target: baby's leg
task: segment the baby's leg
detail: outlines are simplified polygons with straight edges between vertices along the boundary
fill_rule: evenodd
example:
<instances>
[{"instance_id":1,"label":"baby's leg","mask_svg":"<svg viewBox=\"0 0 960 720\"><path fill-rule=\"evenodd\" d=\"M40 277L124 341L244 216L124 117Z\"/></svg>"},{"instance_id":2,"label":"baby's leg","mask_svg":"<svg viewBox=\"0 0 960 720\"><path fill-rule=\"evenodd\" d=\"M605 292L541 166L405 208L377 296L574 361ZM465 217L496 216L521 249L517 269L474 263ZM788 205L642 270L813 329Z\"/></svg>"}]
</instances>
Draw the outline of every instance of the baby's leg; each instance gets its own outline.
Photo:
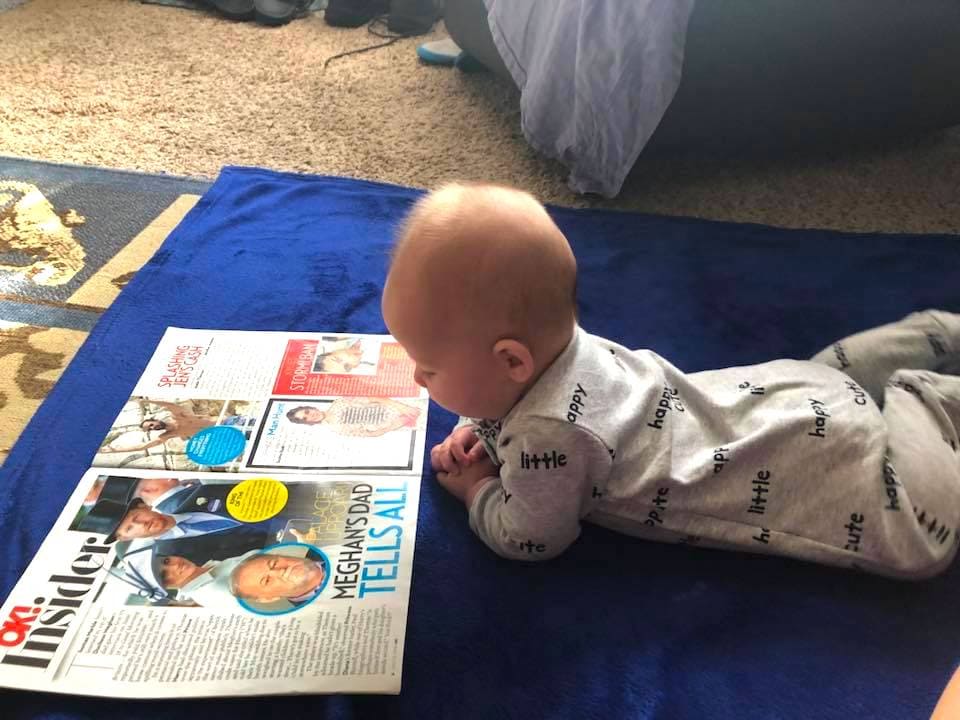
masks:
<instances>
[{"instance_id":1,"label":"baby's leg","mask_svg":"<svg viewBox=\"0 0 960 720\"><path fill-rule=\"evenodd\" d=\"M960 374L960 315L936 310L927 310L910 314L902 320L858 333L837 342L813 356L811 360L825 364L843 371L862 387L882 407L884 386L897 369L931 370L942 373Z\"/></svg>"},{"instance_id":2,"label":"baby's leg","mask_svg":"<svg viewBox=\"0 0 960 720\"><path fill-rule=\"evenodd\" d=\"M874 526L879 535L877 553L880 563L889 567L895 574L910 578L922 578L938 573L952 561L960 544L960 402L960 377L941 375L933 372L904 370L895 372L885 389L884 419L888 429L888 447L883 481L888 499Z\"/></svg>"}]
</instances>

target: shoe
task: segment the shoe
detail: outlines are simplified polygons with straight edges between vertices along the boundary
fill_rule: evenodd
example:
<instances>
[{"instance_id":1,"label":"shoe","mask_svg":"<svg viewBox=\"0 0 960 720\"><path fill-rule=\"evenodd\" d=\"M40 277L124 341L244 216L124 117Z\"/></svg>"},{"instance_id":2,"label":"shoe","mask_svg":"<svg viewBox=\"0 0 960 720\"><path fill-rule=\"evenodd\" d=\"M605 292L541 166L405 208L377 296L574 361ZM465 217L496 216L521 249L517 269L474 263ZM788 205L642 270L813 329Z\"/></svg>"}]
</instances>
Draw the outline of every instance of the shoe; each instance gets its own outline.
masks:
<instances>
[{"instance_id":1,"label":"shoe","mask_svg":"<svg viewBox=\"0 0 960 720\"><path fill-rule=\"evenodd\" d=\"M472 56L465 52L462 52L457 58L454 64L457 69L466 73L472 73L485 72L489 69L484 64Z\"/></svg>"},{"instance_id":2,"label":"shoe","mask_svg":"<svg viewBox=\"0 0 960 720\"><path fill-rule=\"evenodd\" d=\"M302 15L313 0L254 0L255 10L255 19L258 23L273 26L283 25Z\"/></svg>"},{"instance_id":3,"label":"shoe","mask_svg":"<svg viewBox=\"0 0 960 720\"><path fill-rule=\"evenodd\" d=\"M254 0L209 0L210 2L219 13L231 20L242 21L253 20L255 12L255 4Z\"/></svg>"},{"instance_id":4,"label":"shoe","mask_svg":"<svg viewBox=\"0 0 960 720\"><path fill-rule=\"evenodd\" d=\"M389 0L330 0L325 13L325 22L331 26L355 28L365 24L376 17L387 13L389 9Z\"/></svg>"},{"instance_id":5,"label":"shoe","mask_svg":"<svg viewBox=\"0 0 960 720\"><path fill-rule=\"evenodd\" d=\"M454 66L457 62L459 57L464 54L460 47L450 38L427 42L418 46L416 51L419 58L428 64L437 65Z\"/></svg>"}]
</instances>

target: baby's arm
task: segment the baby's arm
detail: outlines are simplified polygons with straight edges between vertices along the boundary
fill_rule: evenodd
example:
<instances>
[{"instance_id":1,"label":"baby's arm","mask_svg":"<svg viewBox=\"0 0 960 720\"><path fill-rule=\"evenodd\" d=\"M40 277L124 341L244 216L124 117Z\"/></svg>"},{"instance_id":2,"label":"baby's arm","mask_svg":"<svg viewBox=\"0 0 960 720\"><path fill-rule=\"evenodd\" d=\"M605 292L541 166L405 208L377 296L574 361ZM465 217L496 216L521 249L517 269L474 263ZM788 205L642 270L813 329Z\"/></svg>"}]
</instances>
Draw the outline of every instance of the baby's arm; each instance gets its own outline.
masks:
<instances>
[{"instance_id":1,"label":"baby's arm","mask_svg":"<svg viewBox=\"0 0 960 720\"><path fill-rule=\"evenodd\" d=\"M441 486L462 502L469 509L482 486L496 479L499 473L499 468L489 457L485 456L479 460L450 472L442 471L437 471L436 476Z\"/></svg>"},{"instance_id":2,"label":"baby's arm","mask_svg":"<svg viewBox=\"0 0 960 720\"><path fill-rule=\"evenodd\" d=\"M535 418L505 428L500 439L500 476L479 487L469 508L471 529L492 549L505 558L533 561L546 560L561 554L579 535L581 518L589 512L603 494L612 465L611 455L605 445L590 432L564 420Z\"/></svg>"}]
</instances>

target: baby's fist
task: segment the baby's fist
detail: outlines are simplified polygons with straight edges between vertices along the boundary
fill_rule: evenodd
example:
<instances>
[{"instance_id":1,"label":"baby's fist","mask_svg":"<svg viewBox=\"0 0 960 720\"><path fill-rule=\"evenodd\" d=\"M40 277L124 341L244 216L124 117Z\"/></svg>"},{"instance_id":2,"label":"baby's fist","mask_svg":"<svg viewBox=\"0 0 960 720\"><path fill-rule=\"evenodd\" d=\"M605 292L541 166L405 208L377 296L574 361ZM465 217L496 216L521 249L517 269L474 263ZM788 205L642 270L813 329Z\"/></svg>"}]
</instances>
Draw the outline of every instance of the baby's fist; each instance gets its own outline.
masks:
<instances>
[{"instance_id":1,"label":"baby's fist","mask_svg":"<svg viewBox=\"0 0 960 720\"><path fill-rule=\"evenodd\" d=\"M471 426L462 426L455 429L444 441L431 449L431 464L433 469L438 472L454 472L467 467L485 456L485 450L483 444L479 441Z\"/></svg>"},{"instance_id":2,"label":"baby's fist","mask_svg":"<svg viewBox=\"0 0 960 720\"><path fill-rule=\"evenodd\" d=\"M499 468L486 456L468 466L453 472L437 471L437 478L440 485L457 498L465 503L469 509L478 490L487 480L498 476Z\"/></svg>"}]
</instances>

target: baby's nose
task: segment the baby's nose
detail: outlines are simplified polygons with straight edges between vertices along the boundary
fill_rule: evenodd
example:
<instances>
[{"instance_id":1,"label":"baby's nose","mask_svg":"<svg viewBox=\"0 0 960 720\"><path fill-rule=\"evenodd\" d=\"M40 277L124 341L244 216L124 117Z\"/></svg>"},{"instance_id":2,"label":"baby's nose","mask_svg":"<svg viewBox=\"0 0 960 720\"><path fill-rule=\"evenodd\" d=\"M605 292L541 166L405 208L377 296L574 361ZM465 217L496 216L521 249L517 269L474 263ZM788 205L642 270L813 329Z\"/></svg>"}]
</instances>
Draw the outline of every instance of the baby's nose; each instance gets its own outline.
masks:
<instances>
[{"instance_id":1,"label":"baby's nose","mask_svg":"<svg viewBox=\"0 0 960 720\"><path fill-rule=\"evenodd\" d=\"M418 385L422 387L426 387L425 381L421 370L418 366L414 372L414 380Z\"/></svg>"}]
</instances>

